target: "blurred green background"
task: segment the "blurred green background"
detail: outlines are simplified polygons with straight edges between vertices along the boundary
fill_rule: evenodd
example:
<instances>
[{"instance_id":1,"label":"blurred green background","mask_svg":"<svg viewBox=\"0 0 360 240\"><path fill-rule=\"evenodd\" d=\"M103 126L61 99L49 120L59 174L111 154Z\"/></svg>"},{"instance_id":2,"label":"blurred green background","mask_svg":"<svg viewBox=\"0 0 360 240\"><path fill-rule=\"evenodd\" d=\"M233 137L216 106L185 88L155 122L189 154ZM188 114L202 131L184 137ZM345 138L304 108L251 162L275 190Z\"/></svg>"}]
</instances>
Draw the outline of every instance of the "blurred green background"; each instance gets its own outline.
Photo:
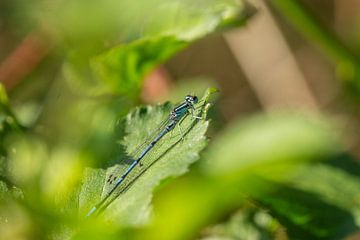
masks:
<instances>
[{"instance_id":1,"label":"blurred green background","mask_svg":"<svg viewBox=\"0 0 360 240\"><path fill-rule=\"evenodd\" d=\"M0 239L208 239L360 239L360 139L358 135L360 91L359 2L354 0L241 1L231 0L95 0L91 1L75 0L1 0L0 5ZM168 114L173 104L181 102L186 94L195 94L211 104L202 106L204 119L194 124L187 118L183 126L188 130L181 142L176 128L147 158L156 162L126 188L98 217L85 219L86 212L104 195L106 177L111 169L128 155Z\"/></svg>"}]
</instances>

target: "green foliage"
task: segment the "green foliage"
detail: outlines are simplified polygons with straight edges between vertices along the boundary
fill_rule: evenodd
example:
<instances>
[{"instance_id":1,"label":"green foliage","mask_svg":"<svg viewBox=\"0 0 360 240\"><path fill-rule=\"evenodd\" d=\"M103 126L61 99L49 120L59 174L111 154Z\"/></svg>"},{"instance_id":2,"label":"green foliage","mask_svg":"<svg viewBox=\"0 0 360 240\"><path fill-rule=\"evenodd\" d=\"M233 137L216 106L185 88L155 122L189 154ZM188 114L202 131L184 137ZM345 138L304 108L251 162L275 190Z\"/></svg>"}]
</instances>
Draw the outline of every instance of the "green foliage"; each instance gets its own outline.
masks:
<instances>
[{"instance_id":1,"label":"green foliage","mask_svg":"<svg viewBox=\"0 0 360 240\"><path fill-rule=\"evenodd\" d=\"M250 196L261 201L266 196L278 188L277 183L287 183L293 176L294 171L310 162L326 158L326 156L331 155L336 144L336 136L329 134L329 126L323 122L315 119L281 114L272 116L259 116L231 127L213 143L207 154L206 161L202 162L199 172L190 175L176 184L167 187L158 193L158 197L155 202L154 210L157 214L151 229L138 237L140 239L146 235L148 239L187 239L195 234L206 225L222 217L224 213L233 211L243 204L245 198ZM250 143L244 139L251 141L256 147L255 151L249 147ZM163 230L164 225L177 226L170 229ZM236 142L236 147L228 147ZM239 154L240 149L245 154ZM161 236L157 233L161 231ZM258 137L259 133L262 137Z\"/></svg>"},{"instance_id":2,"label":"green foliage","mask_svg":"<svg viewBox=\"0 0 360 240\"><path fill-rule=\"evenodd\" d=\"M69 48L64 50L68 53L68 62L65 66L66 73L72 76L74 87L86 89L88 94L92 95L113 94L121 95L133 100L138 96L143 77L156 66L165 61L192 42L209 34L242 25L255 11L241 3L237 3L233 0L221 1L217 0L205 1L185 1L153 0L144 2L107 0L100 10L96 5L80 3L73 4L71 0L67 5L62 3L59 7L72 15L55 15L52 19L54 26L58 26L59 34L70 40ZM80 13L87 9L86 15L90 15L91 21L84 22L84 26L73 24L74 22L80 23L85 20L76 21L79 15L71 14L78 9ZM120 44L107 35L114 35L118 34L124 43ZM105 46L97 41L103 39L105 34L110 42ZM110 33L106 33L109 26L117 30ZM118 14L117 8L123 13L132 12L132 14ZM108 26L93 28L98 24L103 24ZM63 24L70 20L72 24ZM99 17L103 22L95 20ZM106 14L106 18L101 17ZM66 17L65 21L61 18ZM76 48L71 47L75 44Z\"/></svg>"},{"instance_id":3,"label":"green foliage","mask_svg":"<svg viewBox=\"0 0 360 240\"><path fill-rule=\"evenodd\" d=\"M6 135L11 133L14 132L20 131L21 127L11 110L9 106L8 99L5 89L1 83L0 84L0 177L2 177L6 178L6 149L4 140L5 140Z\"/></svg>"},{"instance_id":4,"label":"green foliage","mask_svg":"<svg viewBox=\"0 0 360 240\"><path fill-rule=\"evenodd\" d=\"M201 239L205 240L214 238L221 239L262 239L266 240L281 238L281 231L284 231L278 221L270 215L268 211L250 203L245 203L243 208L242 208L233 214L225 221L209 227L205 228L201 233Z\"/></svg>"},{"instance_id":5,"label":"green foliage","mask_svg":"<svg viewBox=\"0 0 360 240\"><path fill-rule=\"evenodd\" d=\"M54 1L51 4L45 1L41 1L36 5L29 9L35 21L47 20L47 24L53 27L60 39L66 42L69 46L79 48L86 48L90 46L95 46L105 39L113 44L119 41L119 39L123 42L145 37L172 36L176 36L182 39L192 40L213 32L220 27L236 26L247 14L243 13L244 3L231 0L219 1L221 0L201 0L196 2L189 0L159 0L137 1L126 0L120 1L113 0L97 1L76 1L66 0L64 1ZM79 43L85 44L81 47Z\"/></svg>"},{"instance_id":6,"label":"green foliage","mask_svg":"<svg viewBox=\"0 0 360 240\"><path fill-rule=\"evenodd\" d=\"M139 95L141 83L139 80L144 78L146 74L156 66L162 63L171 56L182 49L186 46L186 42L180 40L174 37L161 37L157 39L144 39L114 48L107 52L93 59L92 63L92 67L100 80L106 83L104 84L109 87L109 90L118 94L127 95L132 94L132 96L128 96L133 99Z\"/></svg>"},{"instance_id":7,"label":"green foliage","mask_svg":"<svg viewBox=\"0 0 360 240\"><path fill-rule=\"evenodd\" d=\"M348 92L353 94L352 97L358 98L360 87L360 59L348 49L337 37L332 35L330 32L320 25L316 19L312 16L296 1L289 1L273 0L271 2L289 21L292 24L306 37L311 40L311 42L319 47L335 65L336 71L340 79L343 80L343 85L347 88Z\"/></svg>"},{"instance_id":8,"label":"green foliage","mask_svg":"<svg viewBox=\"0 0 360 240\"><path fill-rule=\"evenodd\" d=\"M325 153L330 155L334 150L338 151L338 149L332 147L336 145L336 134L330 131L331 127L323 121L319 120L314 120L310 121L304 116L297 116L297 118L288 115L274 114L266 118L259 117L235 126L228 133L218 140L220 146L214 146L210 153L212 164L209 170L228 175L229 179L232 175L238 176L244 174L236 171L238 169L245 172L255 172L264 177L268 177L274 180L287 176L286 174L292 167L305 162L319 158L323 158ZM240 155L242 160L238 161ZM279 171L279 174L273 174ZM233 134L237 132L241 134ZM276 167L281 166L281 168Z\"/></svg>"},{"instance_id":9,"label":"green foliage","mask_svg":"<svg viewBox=\"0 0 360 240\"><path fill-rule=\"evenodd\" d=\"M268 196L258 199L271 211L273 216L282 224L286 226L288 234L291 239L340 239L345 237L350 233L356 231L357 227L353 218L350 213L336 206L323 201L319 196L306 191L304 191L284 186L279 186L277 191Z\"/></svg>"},{"instance_id":10,"label":"green foliage","mask_svg":"<svg viewBox=\"0 0 360 240\"><path fill-rule=\"evenodd\" d=\"M32 104L40 111L24 129L13 112L21 113L21 107L11 108L4 88L0 84L0 239L180 239L204 239L220 237L234 239L342 239L358 230L360 223L359 183L360 169L358 162L344 154L342 131L336 124L318 116L307 116L297 113L262 114L237 120L207 141L206 132L211 123L207 120L208 100L215 90L208 89L194 114L204 117L198 121L189 115L183 122L161 140L143 160L143 166L135 169L107 203L107 207L97 217L85 219L85 215L112 187L105 181L111 173L121 173L128 167L136 147L149 138L162 120L166 119L174 104L166 104L133 108L138 101L143 79L149 72L198 39L210 34L240 25L250 16L253 10L248 5L230 0L208 0L92 1L39 1L17 6L30 19L26 26L39 24L50 31L59 58L56 69L60 68L54 80L46 86L43 95L34 97ZM343 77L357 83L358 60L322 29L294 2L273 1L278 8L288 10L283 12L314 42L321 46L337 64ZM174 97L185 92L178 89ZM185 91L194 90L190 83ZM24 96L30 93L24 88Z\"/></svg>"},{"instance_id":11,"label":"green foliage","mask_svg":"<svg viewBox=\"0 0 360 240\"><path fill-rule=\"evenodd\" d=\"M206 146L206 139L204 135L208 126L208 121L205 120L207 103L211 93L209 90L199 103L195 105L196 111L194 114L204 119L199 121L188 115L176 128L166 135L161 140L142 161L142 166L137 166L128 176L122 185L115 191L115 196L119 195L116 199L112 198L104 214L106 218L124 225L130 224L135 225L141 223L146 222L150 212L150 205L153 190L162 181L170 177L175 177L185 173L189 165L199 158L199 152ZM126 117L125 128L126 134L123 143L130 158L135 158L132 153L138 146L147 147L141 143L146 139L153 138L152 134L153 130L158 128L158 123L167 118L173 106L169 104L153 106L138 108ZM87 211L111 190L113 186L105 183L110 174L119 174L124 173L132 161L123 159L122 163L107 169L106 173L101 170L88 170L85 174L85 181L80 194L80 207Z\"/></svg>"}]
</instances>

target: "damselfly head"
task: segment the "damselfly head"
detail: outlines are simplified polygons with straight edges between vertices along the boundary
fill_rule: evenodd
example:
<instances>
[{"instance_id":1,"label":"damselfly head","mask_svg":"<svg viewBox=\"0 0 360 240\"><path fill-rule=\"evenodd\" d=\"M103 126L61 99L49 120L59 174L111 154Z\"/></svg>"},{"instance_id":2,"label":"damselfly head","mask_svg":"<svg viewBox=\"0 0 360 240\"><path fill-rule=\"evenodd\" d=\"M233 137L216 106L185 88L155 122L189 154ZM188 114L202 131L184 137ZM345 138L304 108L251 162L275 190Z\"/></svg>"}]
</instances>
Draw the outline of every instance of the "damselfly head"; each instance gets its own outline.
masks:
<instances>
[{"instance_id":1,"label":"damselfly head","mask_svg":"<svg viewBox=\"0 0 360 240\"><path fill-rule=\"evenodd\" d=\"M192 105L196 104L198 101L198 100L197 96L193 95L195 96L189 95L188 94L185 98L185 101L191 104Z\"/></svg>"}]
</instances>

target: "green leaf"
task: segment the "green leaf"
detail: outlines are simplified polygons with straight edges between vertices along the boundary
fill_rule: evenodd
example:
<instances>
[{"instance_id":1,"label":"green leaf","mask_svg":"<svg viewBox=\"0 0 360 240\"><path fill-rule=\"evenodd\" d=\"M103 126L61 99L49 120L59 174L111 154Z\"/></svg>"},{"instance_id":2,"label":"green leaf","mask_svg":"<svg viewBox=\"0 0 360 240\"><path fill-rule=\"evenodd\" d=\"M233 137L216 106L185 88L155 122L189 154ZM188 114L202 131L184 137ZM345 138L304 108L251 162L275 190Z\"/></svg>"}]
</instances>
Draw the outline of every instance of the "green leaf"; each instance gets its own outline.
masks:
<instances>
[{"instance_id":1,"label":"green leaf","mask_svg":"<svg viewBox=\"0 0 360 240\"><path fill-rule=\"evenodd\" d=\"M260 239L264 240L277 239L276 237L282 229L282 227L277 221L277 220L270 215L267 209L262 209L250 204L247 204L251 206L246 205L239 210L234 213L230 217L227 221L219 223L213 226L207 227L201 232L202 238L199 238L204 240L211 239Z\"/></svg>"},{"instance_id":2,"label":"green leaf","mask_svg":"<svg viewBox=\"0 0 360 240\"><path fill-rule=\"evenodd\" d=\"M280 178L287 178L292 174L293 168L314 160L322 160L340 150L333 146L342 146L338 142L338 137L333 129L335 127L331 125L326 121L308 116L292 116L288 114L276 113L265 116L258 116L236 125L219 138L214 148L210 149L209 158L210 164L206 166L206 170L211 174L226 176L229 178L233 175L236 179L240 174L250 173L275 180L283 180Z\"/></svg>"},{"instance_id":3,"label":"green leaf","mask_svg":"<svg viewBox=\"0 0 360 240\"><path fill-rule=\"evenodd\" d=\"M141 84L140 80L144 78L147 73L156 66L162 63L176 52L188 45L185 42L174 37L161 37L157 38L143 39L119 46L98 56L92 60L92 67L97 78L105 83L104 86L108 86L108 91L124 95L128 95L132 99L137 97L139 94Z\"/></svg>"},{"instance_id":4,"label":"green leaf","mask_svg":"<svg viewBox=\"0 0 360 240\"><path fill-rule=\"evenodd\" d=\"M36 10L31 13L36 21L47 21L48 26L53 28L57 38L62 40L70 46L75 46L83 48L87 48L101 45L104 46L115 43L137 39L144 37L153 37L161 35L178 36L183 39L187 39L192 40L212 32L220 27L224 27L233 26L242 22L249 14L242 11L246 8L245 3L234 0L202 0L198 1L186 0L142 0L138 1L124 0L120 1L114 0L73 1L69 0L55 1L50 4L46 2L35 3L29 10ZM92 48L93 52L100 48ZM109 42L104 44L104 38Z\"/></svg>"},{"instance_id":5,"label":"green leaf","mask_svg":"<svg viewBox=\"0 0 360 240\"><path fill-rule=\"evenodd\" d=\"M77 44L77 49L69 51L69 61L64 68L74 89L79 89L79 84L82 90L93 95L110 94L122 94L133 100L138 97L143 77L158 65L164 62L192 42L209 34L242 25L252 14L255 10L247 5L233 0L221 1L217 0L203 1L158 0L151 3L142 1L146 6L139 6L138 2L114 3L112 7L108 2L102 6L106 8L111 6L110 15L117 7L123 12L130 11L134 14L121 16L131 19L120 19L116 11L116 21L121 27L114 30L123 32L119 35L124 37L121 44L117 42L109 44L106 51L100 47L89 47L89 37L84 44ZM146 9L146 13L140 15L141 9ZM65 26L72 28L74 24L69 24ZM90 48L83 51L82 48ZM102 12L101 6L98 11ZM136 11L132 8L137 7Z\"/></svg>"},{"instance_id":6,"label":"green leaf","mask_svg":"<svg viewBox=\"0 0 360 240\"><path fill-rule=\"evenodd\" d=\"M358 229L360 225L360 203L358 197L360 194L360 177L357 175L360 170L360 165L356 160L342 154L341 156L325 162L308 165L303 166L296 171L295 177L290 180L286 185L279 185L277 190L261 197L257 200L268 208L267 213L279 221L286 229L287 235L292 239L342 239L350 235ZM242 227L250 230L242 235L260 234L253 230L258 225L254 222Z\"/></svg>"},{"instance_id":7,"label":"green leaf","mask_svg":"<svg viewBox=\"0 0 360 240\"><path fill-rule=\"evenodd\" d=\"M327 162L305 165L296 171L293 178L288 182L286 186L280 186L277 191L259 199L259 201L269 207L271 215L275 217L287 228L287 232L292 239L342 239L356 231L360 226L360 204L358 197L360 194L360 179L358 175L360 168L360 164L355 160L344 154Z\"/></svg>"},{"instance_id":8,"label":"green leaf","mask_svg":"<svg viewBox=\"0 0 360 240\"><path fill-rule=\"evenodd\" d=\"M136 166L133 171L129 174L121 186L116 190L115 199L111 199L108 206L103 213L105 219L117 221L123 225L143 223L148 220L150 212L150 205L153 190L164 180L170 177L175 177L185 173L188 169L189 165L196 161L199 157L199 152L205 147L207 142L205 135L209 123L205 119L207 110L209 105L207 103L213 90L209 89L202 99L195 106L196 110L194 114L204 117L202 120L197 120L189 115L169 133L163 137L143 159L142 162L143 166ZM159 123L168 118L169 113L172 108L171 104L158 105L138 108L126 116L125 127L126 135L121 143L125 145L128 155L133 158L131 153L147 139L152 132L157 128ZM113 186L106 183L107 177L115 172L122 173L127 169L131 161L125 159L121 163L106 170L106 178L103 170L87 170L85 179L79 199L82 212L86 212L102 198ZM101 190L99 186L103 186Z\"/></svg>"},{"instance_id":9,"label":"green leaf","mask_svg":"<svg viewBox=\"0 0 360 240\"><path fill-rule=\"evenodd\" d=\"M231 126L223 133L218 135L204 156L204 161L200 163L201 171L190 174L163 188L157 194L153 205L156 214L149 228L136 234L136 239L188 239L197 234L199 230L211 223L224 218L229 213L239 208L244 203L244 199L249 196L257 199L276 190L278 185L263 179L285 183L291 180L296 169L306 164L326 159L336 153L340 145L336 134L334 134L336 128L327 122L316 117L308 117L300 115L284 113L280 114L266 114L239 121Z\"/></svg>"},{"instance_id":10,"label":"green leaf","mask_svg":"<svg viewBox=\"0 0 360 240\"><path fill-rule=\"evenodd\" d=\"M9 105L8 99L5 88L0 82L0 176L5 177L6 173L4 172L6 172L5 167L6 169L6 156L5 139L7 135L13 133L18 132L21 128L21 127L11 109Z\"/></svg>"},{"instance_id":11,"label":"green leaf","mask_svg":"<svg viewBox=\"0 0 360 240\"><path fill-rule=\"evenodd\" d=\"M360 227L360 203L359 199L360 193L360 177L352 174L344 169L332 166L330 161L330 164L326 163L313 165L302 168L298 170L296 177L292 182L293 185L299 189L318 195L326 203L334 205L348 212L355 221L357 226ZM341 165L351 164L353 168L351 171L360 171L360 164L354 160L343 158L341 158L337 161L342 161Z\"/></svg>"},{"instance_id":12,"label":"green leaf","mask_svg":"<svg viewBox=\"0 0 360 240\"><path fill-rule=\"evenodd\" d=\"M322 224L315 225L310 223L300 224L297 226L304 228L312 228L313 231L321 229L329 236L336 238L342 238L350 234L360 227L360 203L359 199L360 191L360 180L359 176L352 173L359 172L360 168L358 161L348 157L340 156L331 161L307 166L300 168L295 178L289 183L299 191L303 191L317 197L317 201L321 203L322 207L314 207L310 214L312 220ZM291 203L297 202L302 205L300 198L296 200L292 199ZM327 209L322 206L333 206ZM342 216L339 216L340 211L342 211ZM322 219L325 215L326 219Z\"/></svg>"},{"instance_id":13,"label":"green leaf","mask_svg":"<svg viewBox=\"0 0 360 240\"><path fill-rule=\"evenodd\" d=\"M277 191L276 191L258 200L270 209L270 214L278 220L287 230L288 235L292 239L342 239L357 229L357 227L351 213L337 206L324 201L319 195L309 192L286 186L279 186ZM311 183L317 185L317 180Z\"/></svg>"},{"instance_id":14,"label":"green leaf","mask_svg":"<svg viewBox=\"0 0 360 240\"><path fill-rule=\"evenodd\" d=\"M3 85L3 84L0 83L0 103L6 105L4 104L8 104L8 99L5 88Z\"/></svg>"}]
</instances>

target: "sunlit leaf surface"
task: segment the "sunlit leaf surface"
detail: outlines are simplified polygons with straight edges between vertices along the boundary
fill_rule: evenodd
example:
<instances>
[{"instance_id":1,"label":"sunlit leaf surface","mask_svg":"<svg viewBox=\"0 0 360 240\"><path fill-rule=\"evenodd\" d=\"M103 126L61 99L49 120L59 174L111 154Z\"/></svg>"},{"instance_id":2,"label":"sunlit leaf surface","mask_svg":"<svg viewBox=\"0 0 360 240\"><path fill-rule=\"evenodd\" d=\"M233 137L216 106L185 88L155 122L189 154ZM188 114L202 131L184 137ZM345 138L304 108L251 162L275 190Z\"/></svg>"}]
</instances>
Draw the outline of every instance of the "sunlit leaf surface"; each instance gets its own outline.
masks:
<instances>
[{"instance_id":1,"label":"sunlit leaf surface","mask_svg":"<svg viewBox=\"0 0 360 240\"><path fill-rule=\"evenodd\" d=\"M190 113L175 129L163 137L145 157L142 161L143 166L137 166L128 176L115 193L120 195L114 199L103 213L107 219L117 220L122 224L137 224L146 221L150 212L150 203L153 190L161 181L171 177L178 176L186 172L190 164L199 159L199 153L206 145L205 133L209 124L205 119L207 108L207 102L212 91L208 91L202 99L195 106L196 110L194 114L203 118L201 120L193 118ZM86 174L86 181L83 186L83 190L80 196L80 206L86 210L100 200L100 196L104 197L105 194L109 192L113 185L106 183L107 177L111 174L122 174L127 168L131 164L131 153L149 137L150 133L157 129L159 123L163 120L167 118L173 105L169 104L138 108L127 116L125 124L126 135L123 142L129 155L130 159L124 159L119 165L109 168L106 173L102 170L88 170ZM99 186L104 185L100 192Z\"/></svg>"}]
</instances>

